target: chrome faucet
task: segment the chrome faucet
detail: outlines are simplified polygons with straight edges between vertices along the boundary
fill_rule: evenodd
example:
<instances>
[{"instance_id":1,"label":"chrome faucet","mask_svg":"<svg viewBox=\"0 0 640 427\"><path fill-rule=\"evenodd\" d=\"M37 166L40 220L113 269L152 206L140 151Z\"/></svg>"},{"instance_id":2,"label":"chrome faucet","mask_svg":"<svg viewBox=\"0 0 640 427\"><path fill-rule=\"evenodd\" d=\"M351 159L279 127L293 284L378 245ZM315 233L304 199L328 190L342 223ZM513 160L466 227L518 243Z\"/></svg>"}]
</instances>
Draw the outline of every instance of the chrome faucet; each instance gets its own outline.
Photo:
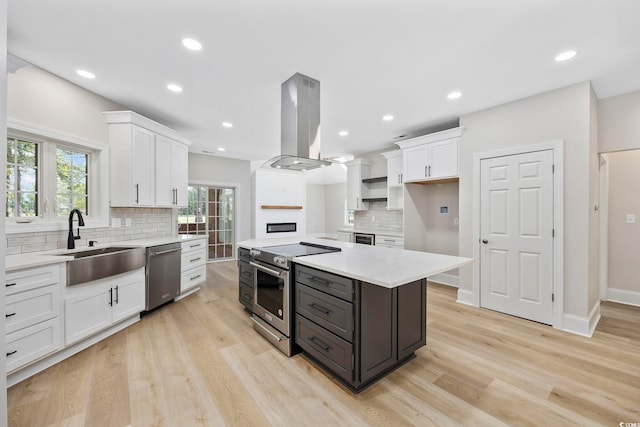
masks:
<instances>
[{"instance_id":1,"label":"chrome faucet","mask_svg":"<svg viewBox=\"0 0 640 427\"><path fill-rule=\"evenodd\" d=\"M80 210L76 209L72 209L69 215L69 229L67 249L75 249L75 241L81 238L79 234L79 227L85 225L82 215ZM76 212L78 216L78 226L77 235L74 236L72 228L73 224L73 216Z\"/></svg>"}]
</instances>

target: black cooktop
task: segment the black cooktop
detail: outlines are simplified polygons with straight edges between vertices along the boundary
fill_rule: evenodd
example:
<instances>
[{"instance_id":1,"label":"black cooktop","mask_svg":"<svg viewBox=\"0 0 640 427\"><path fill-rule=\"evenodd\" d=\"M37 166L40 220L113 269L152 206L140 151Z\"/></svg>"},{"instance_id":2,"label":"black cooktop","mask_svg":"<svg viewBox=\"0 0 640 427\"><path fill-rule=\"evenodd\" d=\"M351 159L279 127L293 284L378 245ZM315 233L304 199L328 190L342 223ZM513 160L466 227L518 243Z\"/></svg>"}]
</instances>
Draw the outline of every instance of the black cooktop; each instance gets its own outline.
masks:
<instances>
[{"instance_id":1,"label":"black cooktop","mask_svg":"<svg viewBox=\"0 0 640 427\"><path fill-rule=\"evenodd\" d=\"M302 256L313 255L341 251L341 249L337 247L328 246L305 242L300 242L300 243L281 245L264 247L258 249L262 252L285 257L290 258Z\"/></svg>"}]
</instances>

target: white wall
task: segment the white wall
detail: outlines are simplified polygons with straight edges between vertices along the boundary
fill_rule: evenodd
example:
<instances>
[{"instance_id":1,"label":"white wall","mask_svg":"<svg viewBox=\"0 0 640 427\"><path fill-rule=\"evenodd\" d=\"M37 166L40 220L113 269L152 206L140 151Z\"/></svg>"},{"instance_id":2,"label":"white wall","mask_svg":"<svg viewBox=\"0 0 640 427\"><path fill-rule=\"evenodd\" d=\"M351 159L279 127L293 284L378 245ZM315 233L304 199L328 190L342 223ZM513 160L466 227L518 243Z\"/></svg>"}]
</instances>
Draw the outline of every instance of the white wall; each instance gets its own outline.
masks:
<instances>
[{"instance_id":1,"label":"white wall","mask_svg":"<svg viewBox=\"0 0 640 427\"><path fill-rule=\"evenodd\" d=\"M335 234L335 232L325 230L326 210L325 185L317 184L312 184L306 183L306 202L304 207L305 211L305 219L306 235L323 235L326 233Z\"/></svg>"},{"instance_id":2,"label":"white wall","mask_svg":"<svg viewBox=\"0 0 640 427\"><path fill-rule=\"evenodd\" d=\"M101 112L126 109L118 104L45 71L33 66L27 66L8 76L8 117L20 120L68 134L108 144L108 127Z\"/></svg>"},{"instance_id":3,"label":"white wall","mask_svg":"<svg viewBox=\"0 0 640 427\"><path fill-rule=\"evenodd\" d=\"M472 209L473 183L473 154L510 147L523 146L560 139L564 140L565 160L564 243L564 312L583 318L588 317L591 307L589 303L590 283L597 280L590 278L590 239L598 239L592 233L590 216L594 214L591 204L590 174L598 172L592 170L592 158L596 154L589 151L592 142L590 122L591 118L591 86L586 82L463 116L460 122L465 129L461 139L460 154L460 217L459 240L460 256L473 256L472 220L474 213ZM472 289L472 268L466 267L460 270L460 288L467 290Z\"/></svg>"},{"instance_id":4,"label":"white wall","mask_svg":"<svg viewBox=\"0 0 640 427\"><path fill-rule=\"evenodd\" d=\"M7 55L6 45L7 39L7 0L0 0L0 140L6 141L7 93L7 82L6 75L7 65L6 61ZM6 379L5 368L0 375L0 426L7 426L7 410ZM5 250L4 245L0 244L0 282L4 283L5 277ZM5 309L5 296L3 291L0 296L0 330L5 331L5 317L1 316ZM6 143L3 143L0 149L0 170L6 170ZM0 226L0 242L4 242L5 234L5 218L3 215ZM5 188L6 175L4 172L0 180L0 188ZM0 354L5 354L5 342L1 339L0 346ZM6 211L6 201L4 197L0 203L2 207L2 211Z\"/></svg>"},{"instance_id":5,"label":"white wall","mask_svg":"<svg viewBox=\"0 0 640 427\"><path fill-rule=\"evenodd\" d=\"M336 230L345 226L346 189L347 187L345 182L335 184L325 185L325 233L332 235L336 235Z\"/></svg>"},{"instance_id":6,"label":"white wall","mask_svg":"<svg viewBox=\"0 0 640 427\"><path fill-rule=\"evenodd\" d=\"M598 139L599 147L599 152L603 153L610 152L634 149L640 148L640 91L598 100L599 135Z\"/></svg>"},{"instance_id":7,"label":"white wall","mask_svg":"<svg viewBox=\"0 0 640 427\"><path fill-rule=\"evenodd\" d=\"M625 291L636 292L640 297L640 193L638 189L640 182L640 150L634 150L612 153L608 154L609 174L609 187L608 256L608 287ZM626 223L626 214L635 214L637 222L633 224Z\"/></svg>"},{"instance_id":8,"label":"white wall","mask_svg":"<svg viewBox=\"0 0 640 427\"><path fill-rule=\"evenodd\" d=\"M236 241L246 240L251 238L252 211L251 194L251 173L249 161L224 158L201 154L189 153L189 183L211 185L228 185L236 187L236 195L237 203L236 208L237 234Z\"/></svg>"}]
</instances>

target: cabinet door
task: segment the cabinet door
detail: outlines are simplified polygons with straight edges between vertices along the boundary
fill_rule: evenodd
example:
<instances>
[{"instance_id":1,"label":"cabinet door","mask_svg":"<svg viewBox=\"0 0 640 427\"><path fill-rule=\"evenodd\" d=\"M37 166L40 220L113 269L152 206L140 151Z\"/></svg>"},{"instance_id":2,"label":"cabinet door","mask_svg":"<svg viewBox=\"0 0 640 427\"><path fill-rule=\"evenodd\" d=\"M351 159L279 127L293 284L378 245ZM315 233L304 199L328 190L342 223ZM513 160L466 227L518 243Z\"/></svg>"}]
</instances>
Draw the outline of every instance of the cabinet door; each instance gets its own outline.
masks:
<instances>
[{"instance_id":1,"label":"cabinet door","mask_svg":"<svg viewBox=\"0 0 640 427\"><path fill-rule=\"evenodd\" d=\"M144 273L141 273L127 279L113 286L113 323L117 322L132 316L137 315L144 310L145 306L144 291Z\"/></svg>"},{"instance_id":2,"label":"cabinet door","mask_svg":"<svg viewBox=\"0 0 640 427\"><path fill-rule=\"evenodd\" d=\"M421 181L425 180L428 174L427 167L427 144L409 148L408 148L403 151L404 172L404 182L417 181Z\"/></svg>"},{"instance_id":3,"label":"cabinet door","mask_svg":"<svg viewBox=\"0 0 640 427\"><path fill-rule=\"evenodd\" d=\"M132 160L133 196L132 205L152 206L154 203L154 177L155 173L154 166L154 141L155 137L154 133L137 126L132 126Z\"/></svg>"},{"instance_id":4,"label":"cabinet door","mask_svg":"<svg viewBox=\"0 0 640 427\"><path fill-rule=\"evenodd\" d=\"M429 155L429 166L428 170L429 174L429 179L435 179L458 176L458 138L454 138L428 144L429 148L428 157Z\"/></svg>"},{"instance_id":5,"label":"cabinet door","mask_svg":"<svg viewBox=\"0 0 640 427\"><path fill-rule=\"evenodd\" d=\"M172 144L171 155L171 178L172 182L171 186L175 189L175 204L179 207L186 207L188 202L187 200L188 180L188 148L186 145L175 142Z\"/></svg>"},{"instance_id":6,"label":"cabinet door","mask_svg":"<svg viewBox=\"0 0 640 427\"><path fill-rule=\"evenodd\" d=\"M387 179L388 187L400 187L403 185L402 156L398 156L387 159Z\"/></svg>"},{"instance_id":7,"label":"cabinet door","mask_svg":"<svg viewBox=\"0 0 640 427\"><path fill-rule=\"evenodd\" d=\"M104 285L85 290L77 295L69 297L65 299L65 344L68 345L81 339L89 336L111 325L112 313L112 296L110 292L111 286Z\"/></svg>"},{"instance_id":8,"label":"cabinet door","mask_svg":"<svg viewBox=\"0 0 640 427\"><path fill-rule=\"evenodd\" d=\"M173 141L161 135L156 135L155 146L155 172L156 176L155 185L155 204L158 206L170 206L174 205L175 197L174 187L172 185L172 178L171 174L172 168L172 147Z\"/></svg>"},{"instance_id":9,"label":"cabinet door","mask_svg":"<svg viewBox=\"0 0 640 427\"><path fill-rule=\"evenodd\" d=\"M348 166L347 169L347 210L357 210L361 209L362 202L361 197L361 177L360 171L358 166Z\"/></svg>"}]
</instances>

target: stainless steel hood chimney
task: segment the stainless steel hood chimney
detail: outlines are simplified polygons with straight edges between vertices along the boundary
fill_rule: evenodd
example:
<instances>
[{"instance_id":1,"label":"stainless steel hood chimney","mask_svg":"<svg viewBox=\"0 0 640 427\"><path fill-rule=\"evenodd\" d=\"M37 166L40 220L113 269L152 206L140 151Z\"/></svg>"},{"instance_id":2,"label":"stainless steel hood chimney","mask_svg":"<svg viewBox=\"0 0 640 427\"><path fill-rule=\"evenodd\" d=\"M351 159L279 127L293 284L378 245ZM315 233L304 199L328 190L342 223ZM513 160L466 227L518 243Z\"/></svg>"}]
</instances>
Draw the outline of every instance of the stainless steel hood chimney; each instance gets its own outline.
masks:
<instances>
[{"instance_id":1,"label":"stainless steel hood chimney","mask_svg":"<svg viewBox=\"0 0 640 427\"><path fill-rule=\"evenodd\" d=\"M320 81L301 74L296 73L281 85L281 155L268 160L264 166L282 169L304 171L330 165L329 161L321 160L320 153Z\"/></svg>"}]
</instances>

